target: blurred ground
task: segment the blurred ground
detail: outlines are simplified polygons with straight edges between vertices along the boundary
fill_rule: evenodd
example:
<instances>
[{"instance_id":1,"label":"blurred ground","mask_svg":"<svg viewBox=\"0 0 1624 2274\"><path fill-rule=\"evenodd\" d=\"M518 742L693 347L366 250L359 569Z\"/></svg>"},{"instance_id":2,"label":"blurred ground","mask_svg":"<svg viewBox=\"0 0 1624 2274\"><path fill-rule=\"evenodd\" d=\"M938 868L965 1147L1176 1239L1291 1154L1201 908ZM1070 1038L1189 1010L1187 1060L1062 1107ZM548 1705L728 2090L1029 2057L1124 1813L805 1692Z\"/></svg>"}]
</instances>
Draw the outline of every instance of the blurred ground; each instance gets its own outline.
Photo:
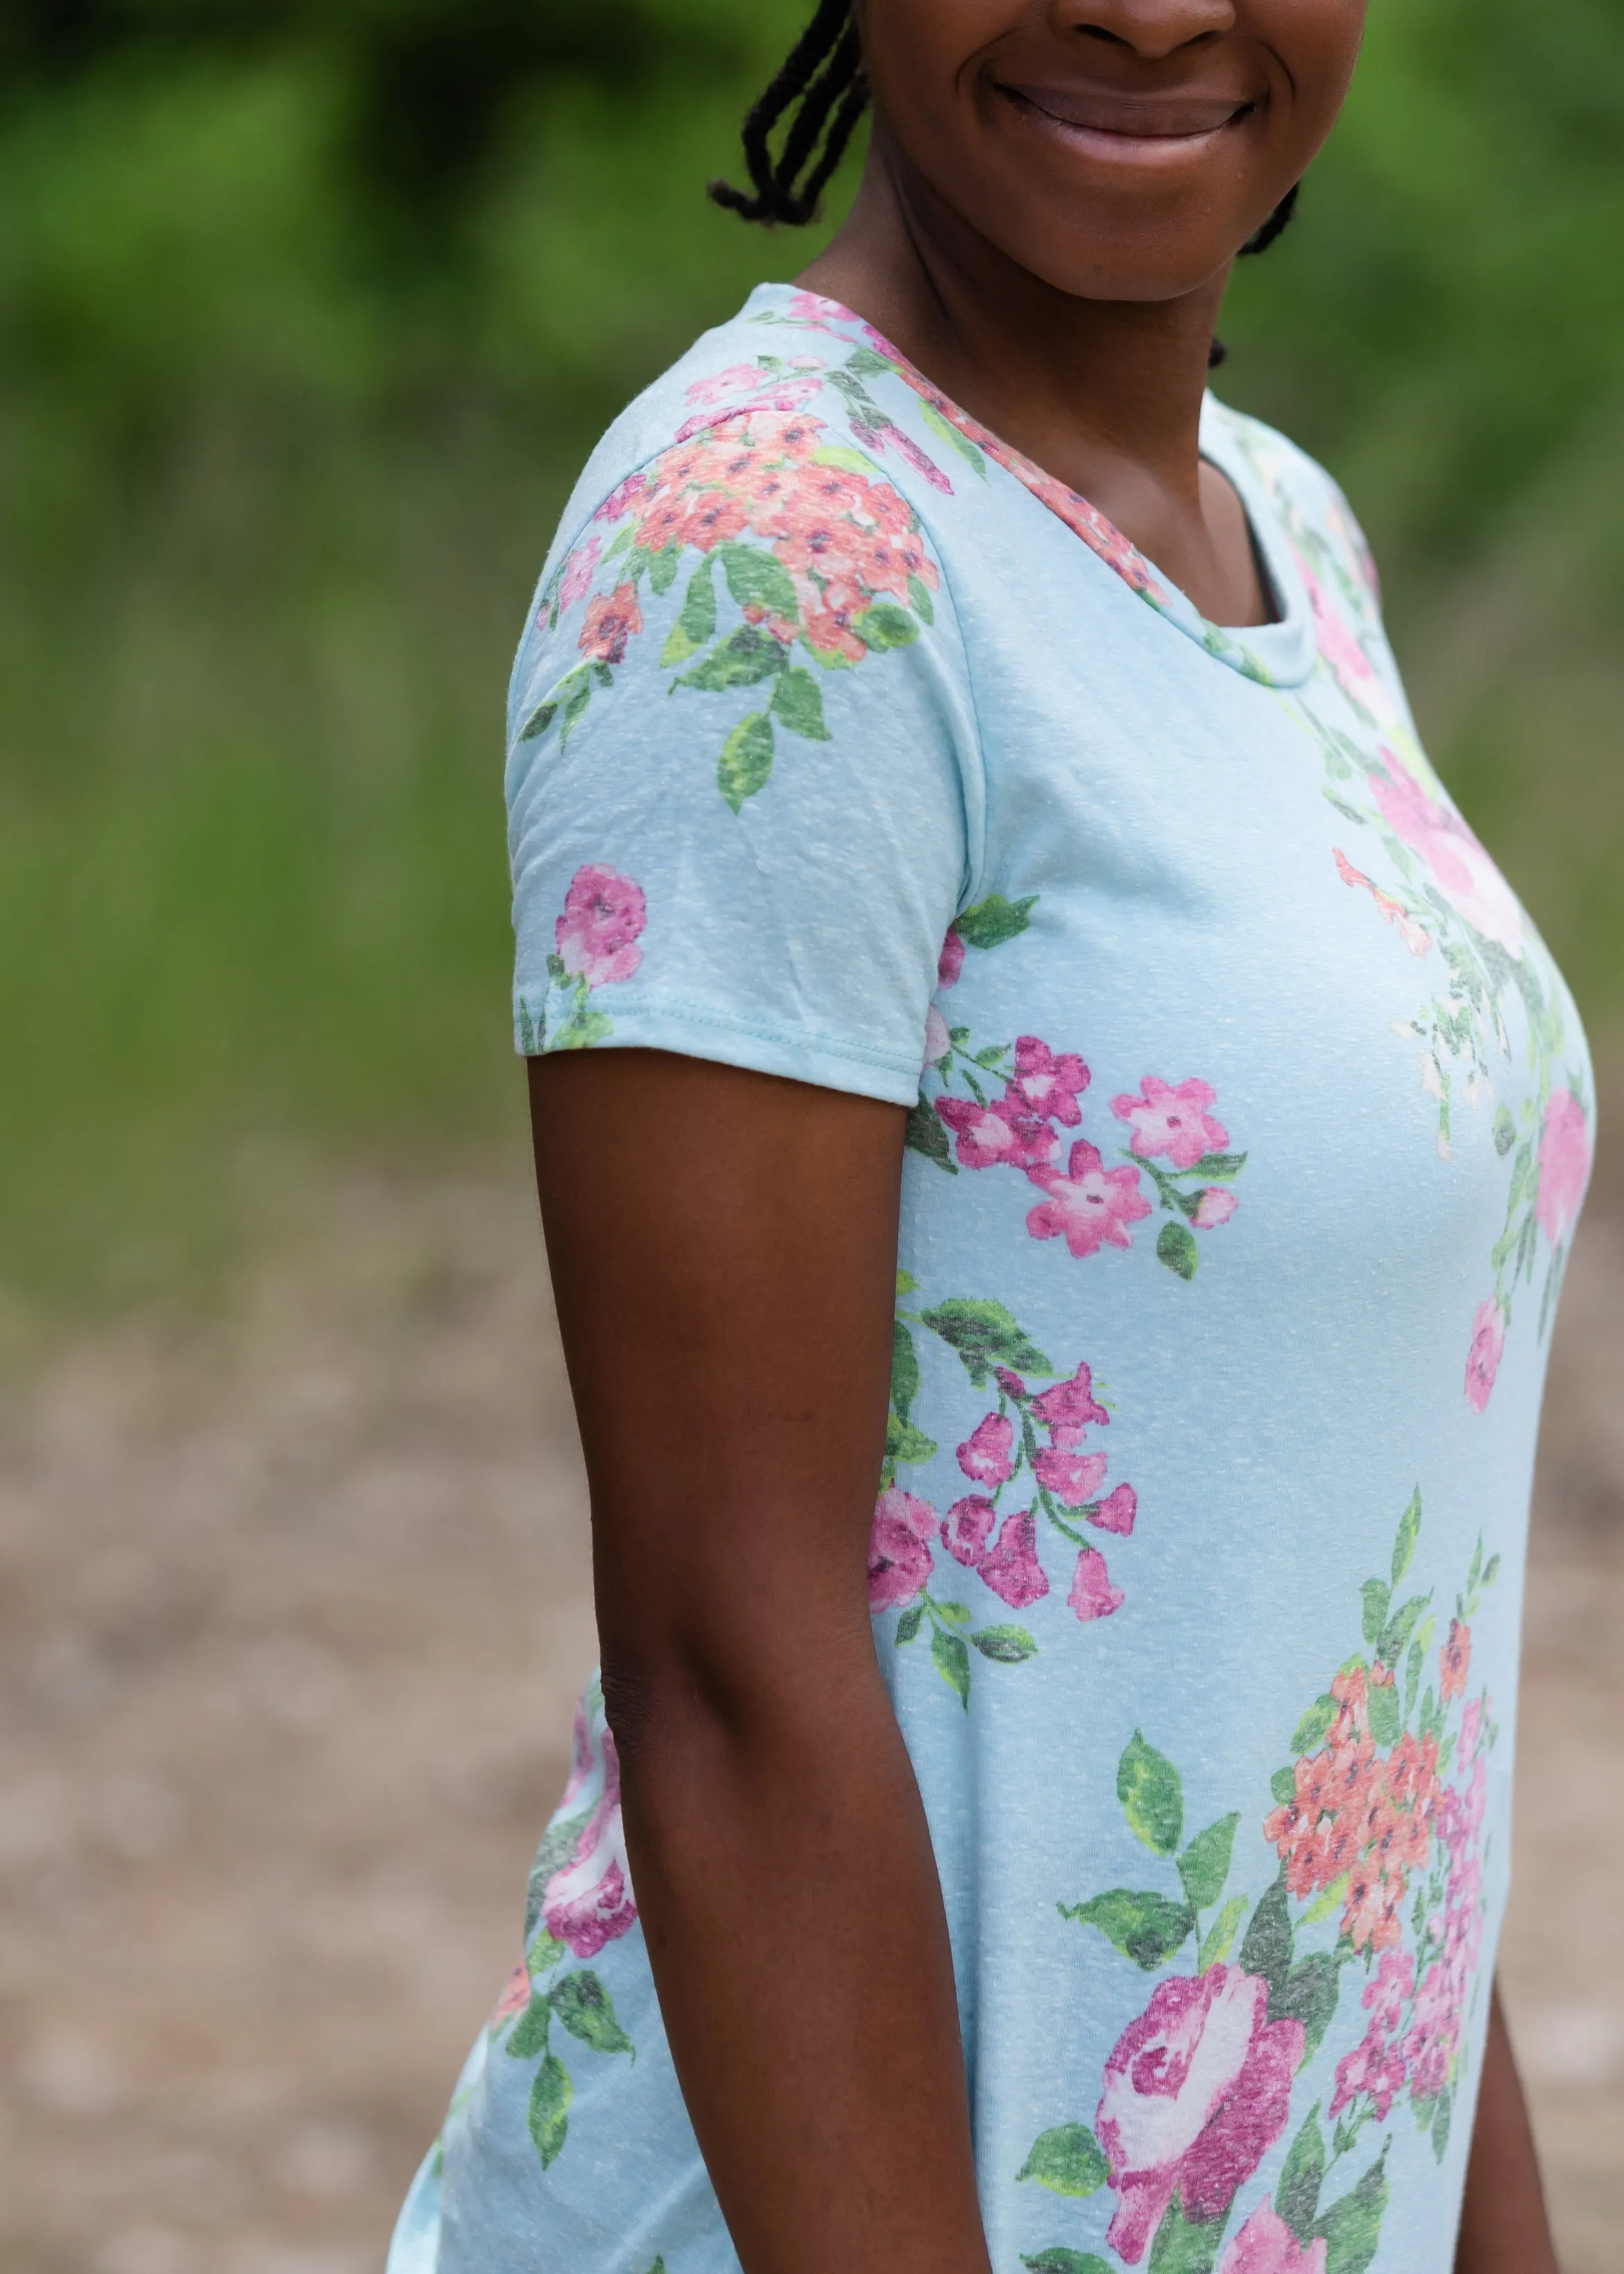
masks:
<instances>
[{"instance_id":1,"label":"blurred ground","mask_svg":"<svg viewBox=\"0 0 1624 2274\"><path fill-rule=\"evenodd\" d=\"M473 2033L513 1960L530 1849L561 1781L570 1696L592 1659L581 1485L527 1190L520 1175L478 1183L356 1184L308 1209L220 1319L86 1334L15 1383L0 1420L0 2274L378 2274L392 2215ZM1511 2010L1534 2095L1569 2274L1614 2274L1624 2222L1624 1952L1610 1909L1624 1870L1624 1209L1592 1209L1562 1312L1538 1513L1524 1719L1519 1886L1505 1962Z\"/></svg>"}]
</instances>

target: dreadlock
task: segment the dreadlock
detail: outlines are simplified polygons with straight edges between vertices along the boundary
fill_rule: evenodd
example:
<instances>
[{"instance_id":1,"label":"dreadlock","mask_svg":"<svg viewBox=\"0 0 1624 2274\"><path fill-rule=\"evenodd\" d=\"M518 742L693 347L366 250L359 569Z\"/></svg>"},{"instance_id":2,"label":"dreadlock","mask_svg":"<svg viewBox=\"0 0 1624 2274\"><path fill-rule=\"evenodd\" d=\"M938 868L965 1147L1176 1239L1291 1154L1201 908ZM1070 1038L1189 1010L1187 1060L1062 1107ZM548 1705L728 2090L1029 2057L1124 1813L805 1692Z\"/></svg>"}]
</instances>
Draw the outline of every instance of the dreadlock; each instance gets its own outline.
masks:
<instances>
[{"instance_id":1,"label":"dreadlock","mask_svg":"<svg viewBox=\"0 0 1624 2274\"><path fill-rule=\"evenodd\" d=\"M741 140L753 190L745 192L719 178L708 184L710 198L748 221L801 226L814 219L822 192L838 164L870 98L850 0L821 0L812 21L745 122ZM779 155L774 160L769 139L782 117L793 112Z\"/></svg>"}]
</instances>

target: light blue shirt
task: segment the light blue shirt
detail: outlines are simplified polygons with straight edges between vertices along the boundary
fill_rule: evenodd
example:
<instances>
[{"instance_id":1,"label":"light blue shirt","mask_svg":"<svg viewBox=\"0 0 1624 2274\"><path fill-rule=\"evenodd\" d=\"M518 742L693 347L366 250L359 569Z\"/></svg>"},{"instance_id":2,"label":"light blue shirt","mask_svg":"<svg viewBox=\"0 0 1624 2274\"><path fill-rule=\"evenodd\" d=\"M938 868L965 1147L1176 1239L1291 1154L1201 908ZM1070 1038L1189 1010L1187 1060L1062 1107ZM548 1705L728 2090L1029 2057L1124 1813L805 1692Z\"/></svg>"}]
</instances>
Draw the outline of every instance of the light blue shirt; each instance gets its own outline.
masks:
<instances>
[{"instance_id":1,"label":"light blue shirt","mask_svg":"<svg viewBox=\"0 0 1624 2274\"><path fill-rule=\"evenodd\" d=\"M1175 2265L1193 2274L1440 2274L1450 2263L1504 1894L1526 1513L1551 1314L1591 1158L1591 1078L1574 1005L1542 943L1424 758L1381 627L1373 571L1340 492L1278 434L1208 401L1201 444L1245 506L1277 620L1253 631L1215 629L1086 502L979 427L848 311L769 285L632 405L597 449L561 523L513 677L508 775L520 1049L650 1046L878 1097L908 1109L891 1429L868 1567L876 1647L928 1811L952 1934L983 2215L997 2274ZM594 1690L577 1721L575 1775L537 1862L523 1964L478 2044L398 2229L391 2274L728 2274L738 2265L683 2107L660 2022L621 1840L614 1750Z\"/></svg>"}]
</instances>

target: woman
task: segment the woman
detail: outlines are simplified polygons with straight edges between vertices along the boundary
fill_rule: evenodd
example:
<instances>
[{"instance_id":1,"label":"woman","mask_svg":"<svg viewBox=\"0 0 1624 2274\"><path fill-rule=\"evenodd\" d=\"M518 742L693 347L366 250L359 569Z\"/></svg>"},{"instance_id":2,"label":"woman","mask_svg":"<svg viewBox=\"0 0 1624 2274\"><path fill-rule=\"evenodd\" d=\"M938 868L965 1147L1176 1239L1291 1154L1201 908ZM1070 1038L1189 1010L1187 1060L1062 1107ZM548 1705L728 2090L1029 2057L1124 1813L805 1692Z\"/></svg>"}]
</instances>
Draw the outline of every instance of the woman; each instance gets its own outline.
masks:
<instances>
[{"instance_id":1,"label":"woman","mask_svg":"<svg viewBox=\"0 0 1624 2274\"><path fill-rule=\"evenodd\" d=\"M829 0L748 128L751 218L804 221L870 92L874 138L852 221L793 287L765 285L615 423L569 503L514 677L510 778L520 1047L530 1056L542 1210L590 1485L603 1672L577 1719L575 1773L537 1862L523 1961L478 2047L396 2238L397 2269L552 2274L1547 2274L1554 2261L1491 1969L1504 1896L1522 1541L1549 1316L1590 1162L1590 1080L1577 1017L1544 947L1422 756L1381 628L1373 570L1340 493L1285 440L1205 395L1214 323L1233 256L1280 226L1353 72L1363 0Z\"/></svg>"}]
</instances>

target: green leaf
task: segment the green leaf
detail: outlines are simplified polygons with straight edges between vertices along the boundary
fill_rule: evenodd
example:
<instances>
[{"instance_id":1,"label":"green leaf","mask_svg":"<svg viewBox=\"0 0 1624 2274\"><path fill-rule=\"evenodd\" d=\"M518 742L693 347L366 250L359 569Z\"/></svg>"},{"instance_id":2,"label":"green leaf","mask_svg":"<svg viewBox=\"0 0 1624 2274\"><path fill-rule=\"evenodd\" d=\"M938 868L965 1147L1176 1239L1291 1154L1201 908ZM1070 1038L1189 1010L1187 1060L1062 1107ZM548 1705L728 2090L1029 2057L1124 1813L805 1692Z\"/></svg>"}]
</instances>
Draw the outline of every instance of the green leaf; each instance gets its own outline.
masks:
<instances>
[{"instance_id":1,"label":"green leaf","mask_svg":"<svg viewBox=\"0 0 1624 2274\"><path fill-rule=\"evenodd\" d=\"M917 1636L925 1615L923 1606L916 1604L903 1613L899 1618L895 1635L895 1640L898 1645L905 1645L913 1642Z\"/></svg>"},{"instance_id":2,"label":"green leaf","mask_svg":"<svg viewBox=\"0 0 1624 2274\"><path fill-rule=\"evenodd\" d=\"M1311 2239L1326 2166L1326 2149L1318 2120L1320 2105L1317 2101L1292 2142L1275 2189L1274 2209L1300 2244L1306 2245Z\"/></svg>"},{"instance_id":3,"label":"green leaf","mask_svg":"<svg viewBox=\"0 0 1624 2274\"><path fill-rule=\"evenodd\" d=\"M1034 2274L1112 2274L1112 2269L1096 2255L1080 2253L1064 2247L1055 2246L1032 2255L1023 2256L1022 2264Z\"/></svg>"},{"instance_id":4,"label":"green leaf","mask_svg":"<svg viewBox=\"0 0 1624 2274\"><path fill-rule=\"evenodd\" d=\"M896 1292L898 1297L919 1291L919 1282L906 1269L898 1269L896 1274Z\"/></svg>"},{"instance_id":5,"label":"green leaf","mask_svg":"<svg viewBox=\"0 0 1624 2274\"><path fill-rule=\"evenodd\" d=\"M515 2059L532 2059L545 2050L548 2041L550 2024L550 2009L546 1999L532 1987L530 2003L508 2036L504 2050Z\"/></svg>"},{"instance_id":6,"label":"green leaf","mask_svg":"<svg viewBox=\"0 0 1624 2274\"><path fill-rule=\"evenodd\" d=\"M972 1633L968 1638L972 1645L990 1661L1009 1664L1021 1663L1037 1654L1038 1646L1031 1635L1023 1628L1011 1624L992 1627Z\"/></svg>"},{"instance_id":7,"label":"green leaf","mask_svg":"<svg viewBox=\"0 0 1624 2274\"><path fill-rule=\"evenodd\" d=\"M556 700L550 699L543 702L533 710L519 731L519 741L526 741L535 739L541 735L551 724L560 705Z\"/></svg>"},{"instance_id":8,"label":"green leaf","mask_svg":"<svg viewBox=\"0 0 1624 2274\"><path fill-rule=\"evenodd\" d=\"M922 1095L909 1114L905 1132L905 1145L907 1149L921 1154L948 1173L958 1174L957 1165L951 1156L951 1143L944 1126L927 1099Z\"/></svg>"},{"instance_id":9,"label":"green leaf","mask_svg":"<svg viewBox=\"0 0 1624 2274\"><path fill-rule=\"evenodd\" d=\"M945 1601L936 1605L940 1616L949 1621L956 1627L967 1628L971 1622L972 1614L963 1604L954 1601Z\"/></svg>"},{"instance_id":10,"label":"green leaf","mask_svg":"<svg viewBox=\"0 0 1624 2274\"><path fill-rule=\"evenodd\" d=\"M1313 1753L1321 1744L1336 1718L1339 1708L1335 1699L1327 1692L1322 1694L1304 1713L1290 1741L1290 1748L1294 1756ZM1283 1803L1294 1796L1290 1793L1282 1795L1277 1792L1275 1796Z\"/></svg>"},{"instance_id":11,"label":"green leaf","mask_svg":"<svg viewBox=\"0 0 1624 2274\"><path fill-rule=\"evenodd\" d=\"M668 591L678 574L681 547L673 543L651 557L649 569L650 587L658 594L662 595Z\"/></svg>"},{"instance_id":12,"label":"green leaf","mask_svg":"<svg viewBox=\"0 0 1624 2274\"><path fill-rule=\"evenodd\" d=\"M1238 1811L1219 1820L1192 1839L1179 1856L1177 1867L1187 1899L1196 1910L1206 1909L1219 1901L1230 1869L1234 1837L1240 1820Z\"/></svg>"},{"instance_id":13,"label":"green leaf","mask_svg":"<svg viewBox=\"0 0 1624 2274\"><path fill-rule=\"evenodd\" d=\"M823 742L831 739L825 722L821 690L812 672L799 665L786 671L778 681L772 697L771 712L787 729L806 739Z\"/></svg>"},{"instance_id":14,"label":"green leaf","mask_svg":"<svg viewBox=\"0 0 1624 2274\"><path fill-rule=\"evenodd\" d=\"M1243 1971L1267 1981L1273 1996L1284 1984L1290 1970L1295 1948L1283 1871L1256 1906L1241 1949L1240 1962Z\"/></svg>"},{"instance_id":15,"label":"green leaf","mask_svg":"<svg viewBox=\"0 0 1624 2274\"><path fill-rule=\"evenodd\" d=\"M1397 1670L1418 1618L1427 1607L1429 1597L1417 1595L1408 1599L1396 1612L1392 1613L1375 1647L1376 1655L1386 1667Z\"/></svg>"},{"instance_id":16,"label":"green leaf","mask_svg":"<svg viewBox=\"0 0 1624 2274\"><path fill-rule=\"evenodd\" d=\"M1148 2274L1212 2274L1228 2213L1210 2224L1198 2225L1185 2221L1180 2199L1176 2196L1160 2223L1150 2253Z\"/></svg>"},{"instance_id":17,"label":"green leaf","mask_svg":"<svg viewBox=\"0 0 1624 2274\"><path fill-rule=\"evenodd\" d=\"M912 1424L901 1420L893 1412L888 1418L885 1457L887 1460L915 1465L928 1462L934 1457L937 1449L936 1444Z\"/></svg>"},{"instance_id":18,"label":"green leaf","mask_svg":"<svg viewBox=\"0 0 1624 2274\"><path fill-rule=\"evenodd\" d=\"M1302 2022L1304 2032L1304 2050L1301 2067L1322 2043L1336 2008L1340 1991L1341 1961L1334 1954L1315 1954L1294 1964L1283 1983L1271 1992L1268 2020L1291 2019Z\"/></svg>"},{"instance_id":19,"label":"green leaf","mask_svg":"<svg viewBox=\"0 0 1624 2274\"><path fill-rule=\"evenodd\" d=\"M1231 1179L1237 1176L1246 1164L1249 1156L1244 1153L1213 1153L1204 1156L1187 1172L1208 1181L1215 1178Z\"/></svg>"},{"instance_id":20,"label":"green leaf","mask_svg":"<svg viewBox=\"0 0 1624 2274\"><path fill-rule=\"evenodd\" d=\"M766 714L752 714L733 729L726 742L718 766L718 786L728 805L736 816L744 802L763 789L771 775L774 754L774 737L770 719Z\"/></svg>"},{"instance_id":21,"label":"green leaf","mask_svg":"<svg viewBox=\"0 0 1624 2274\"><path fill-rule=\"evenodd\" d=\"M1379 1745L1390 1747L1397 1743L1402 1728L1402 1711L1396 1681L1384 1684L1372 1683L1367 1690L1367 1707L1372 1734Z\"/></svg>"},{"instance_id":22,"label":"green leaf","mask_svg":"<svg viewBox=\"0 0 1624 2274\"><path fill-rule=\"evenodd\" d=\"M532 1977L550 1971L560 1963L567 1954L568 1946L554 1938L545 1928L537 1934L527 1953L527 1963Z\"/></svg>"},{"instance_id":23,"label":"green leaf","mask_svg":"<svg viewBox=\"0 0 1624 2274\"><path fill-rule=\"evenodd\" d=\"M988 478L984 456L981 448L948 420L929 401L921 401L921 410L925 424L933 433L976 471L985 481Z\"/></svg>"},{"instance_id":24,"label":"green leaf","mask_svg":"<svg viewBox=\"0 0 1624 2274\"><path fill-rule=\"evenodd\" d=\"M1247 1908L1247 1897L1237 1894L1226 1902L1199 1946L1198 1972L1203 1972L1227 1960L1241 1920Z\"/></svg>"},{"instance_id":25,"label":"green leaf","mask_svg":"<svg viewBox=\"0 0 1624 2274\"><path fill-rule=\"evenodd\" d=\"M971 1682L968 1651L964 1641L959 1635L934 1626L931 1639L931 1656L933 1663L943 1679L959 1696L967 1712Z\"/></svg>"},{"instance_id":26,"label":"green leaf","mask_svg":"<svg viewBox=\"0 0 1624 2274\"><path fill-rule=\"evenodd\" d=\"M1162 1227L1156 1244L1157 1259L1167 1268L1186 1281L1193 1279L1199 1267L1199 1251L1195 1239L1186 1224L1169 1222Z\"/></svg>"},{"instance_id":27,"label":"green leaf","mask_svg":"<svg viewBox=\"0 0 1624 2274\"><path fill-rule=\"evenodd\" d=\"M595 2051L606 2053L635 2053L634 2044L619 2024L610 1995L598 1975L589 1968L569 1973L553 1986L547 1999L562 2025L576 2038Z\"/></svg>"},{"instance_id":28,"label":"green leaf","mask_svg":"<svg viewBox=\"0 0 1624 2274\"><path fill-rule=\"evenodd\" d=\"M1516 1141L1515 1122L1507 1108L1502 1103L1497 1110L1493 1125L1493 1141L1497 1153L1502 1159L1510 1153Z\"/></svg>"},{"instance_id":29,"label":"green leaf","mask_svg":"<svg viewBox=\"0 0 1624 2274\"><path fill-rule=\"evenodd\" d=\"M1376 2255L1389 2192L1384 2169L1386 2150L1352 2190L1317 2220L1312 2232L1315 2238L1324 2238L1327 2245L1325 2274L1365 2274Z\"/></svg>"},{"instance_id":30,"label":"green leaf","mask_svg":"<svg viewBox=\"0 0 1624 2274\"><path fill-rule=\"evenodd\" d=\"M1137 1728L1120 1758L1116 1789L1132 1830L1152 1852L1169 1857L1177 1850L1182 1835L1184 1806L1181 1779L1173 1763L1146 1741Z\"/></svg>"},{"instance_id":31,"label":"green leaf","mask_svg":"<svg viewBox=\"0 0 1624 2274\"><path fill-rule=\"evenodd\" d=\"M993 1365L1001 1365L1019 1374L1052 1376L1054 1369L1046 1357L1025 1335L1011 1314L996 1300L955 1297L922 1314L921 1322L958 1353L975 1389L984 1388Z\"/></svg>"},{"instance_id":32,"label":"green leaf","mask_svg":"<svg viewBox=\"0 0 1624 2274\"><path fill-rule=\"evenodd\" d=\"M951 928L969 947L988 952L1021 935L1029 928L1031 909L1037 904L1038 895L1029 895L1013 903L996 892L958 916Z\"/></svg>"},{"instance_id":33,"label":"green leaf","mask_svg":"<svg viewBox=\"0 0 1624 2274\"><path fill-rule=\"evenodd\" d=\"M1062 1916L1093 1927L1104 1934L1112 1946L1147 1972L1156 1970L1181 1946L1196 1927L1195 1915L1187 1904L1178 1903L1157 1893L1116 1889L1104 1892L1078 1906L1060 1906Z\"/></svg>"},{"instance_id":34,"label":"green leaf","mask_svg":"<svg viewBox=\"0 0 1624 2274\"><path fill-rule=\"evenodd\" d=\"M1107 2182L1107 2162L1092 2132L1082 2123L1069 2123L1043 2133L1034 2144L1017 2178L1019 2181L1032 2181L1059 2195L1080 2199L1091 2195Z\"/></svg>"},{"instance_id":35,"label":"green leaf","mask_svg":"<svg viewBox=\"0 0 1624 2274\"><path fill-rule=\"evenodd\" d=\"M545 2169L552 2164L562 2148L567 2135L568 2111L573 2099L573 2086L568 2072L555 2056L548 2054L538 2073L529 2104L529 2128Z\"/></svg>"},{"instance_id":36,"label":"green leaf","mask_svg":"<svg viewBox=\"0 0 1624 2274\"><path fill-rule=\"evenodd\" d=\"M726 580L732 598L741 609L756 606L772 616L798 621L799 605L794 585L783 566L770 552L739 544L727 544L719 548Z\"/></svg>"},{"instance_id":37,"label":"green leaf","mask_svg":"<svg viewBox=\"0 0 1624 2274\"><path fill-rule=\"evenodd\" d=\"M933 624L935 620L935 606L930 591L921 579L915 574L909 576L907 587L911 604L915 613L927 626Z\"/></svg>"},{"instance_id":38,"label":"green leaf","mask_svg":"<svg viewBox=\"0 0 1624 2274\"><path fill-rule=\"evenodd\" d=\"M1341 1909L1345 1901L1350 1879L1350 1873L1344 1871L1325 1888L1303 1915L1303 1925L1317 1924Z\"/></svg>"},{"instance_id":39,"label":"green leaf","mask_svg":"<svg viewBox=\"0 0 1624 2274\"><path fill-rule=\"evenodd\" d=\"M909 646L919 636L919 624L909 612L895 603L882 601L874 603L863 614L852 620L851 629L872 651L885 651Z\"/></svg>"},{"instance_id":40,"label":"green leaf","mask_svg":"<svg viewBox=\"0 0 1624 2274\"><path fill-rule=\"evenodd\" d=\"M1436 2160L1441 2165L1447 2152L1451 2126L1453 2097L1447 2087L1439 2097L1431 2132L1431 2139Z\"/></svg>"},{"instance_id":41,"label":"green leaf","mask_svg":"<svg viewBox=\"0 0 1624 2274\"><path fill-rule=\"evenodd\" d=\"M1387 1583L1372 1577L1365 1583L1362 1590L1363 1608L1363 1635L1366 1644L1373 1647L1380 1639L1387 1618L1391 1592Z\"/></svg>"},{"instance_id":42,"label":"green leaf","mask_svg":"<svg viewBox=\"0 0 1624 2274\"><path fill-rule=\"evenodd\" d=\"M1294 1801L1296 1795L1296 1780L1294 1769L1289 1766L1276 1770L1271 1777L1270 1788L1272 1796L1278 1805L1288 1806Z\"/></svg>"},{"instance_id":43,"label":"green leaf","mask_svg":"<svg viewBox=\"0 0 1624 2274\"><path fill-rule=\"evenodd\" d=\"M786 667L785 651L771 633L757 626L741 626L691 671L675 683L705 691L718 691L756 684Z\"/></svg>"},{"instance_id":44,"label":"green leaf","mask_svg":"<svg viewBox=\"0 0 1624 2274\"><path fill-rule=\"evenodd\" d=\"M1391 1585L1394 1591L1397 1589L1409 1568L1414 1554L1422 1522L1422 1501L1418 1486L1400 1521L1391 1562Z\"/></svg>"},{"instance_id":45,"label":"green leaf","mask_svg":"<svg viewBox=\"0 0 1624 2274\"><path fill-rule=\"evenodd\" d=\"M1498 1577L1501 1562L1500 1555L1497 1552L1490 1556L1484 1569L1479 1585L1480 1589L1485 1590L1493 1585Z\"/></svg>"},{"instance_id":46,"label":"green leaf","mask_svg":"<svg viewBox=\"0 0 1624 2274\"><path fill-rule=\"evenodd\" d=\"M868 348L859 346L847 358L844 370L861 377L880 376L893 373L896 367L891 360Z\"/></svg>"},{"instance_id":47,"label":"green leaf","mask_svg":"<svg viewBox=\"0 0 1624 2274\"><path fill-rule=\"evenodd\" d=\"M907 1421L920 1383L921 1374L916 1346L911 1332L900 1319L893 1321L893 1344L891 1400L893 1410L901 1420Z\"/></svg>"}]
</instances>

